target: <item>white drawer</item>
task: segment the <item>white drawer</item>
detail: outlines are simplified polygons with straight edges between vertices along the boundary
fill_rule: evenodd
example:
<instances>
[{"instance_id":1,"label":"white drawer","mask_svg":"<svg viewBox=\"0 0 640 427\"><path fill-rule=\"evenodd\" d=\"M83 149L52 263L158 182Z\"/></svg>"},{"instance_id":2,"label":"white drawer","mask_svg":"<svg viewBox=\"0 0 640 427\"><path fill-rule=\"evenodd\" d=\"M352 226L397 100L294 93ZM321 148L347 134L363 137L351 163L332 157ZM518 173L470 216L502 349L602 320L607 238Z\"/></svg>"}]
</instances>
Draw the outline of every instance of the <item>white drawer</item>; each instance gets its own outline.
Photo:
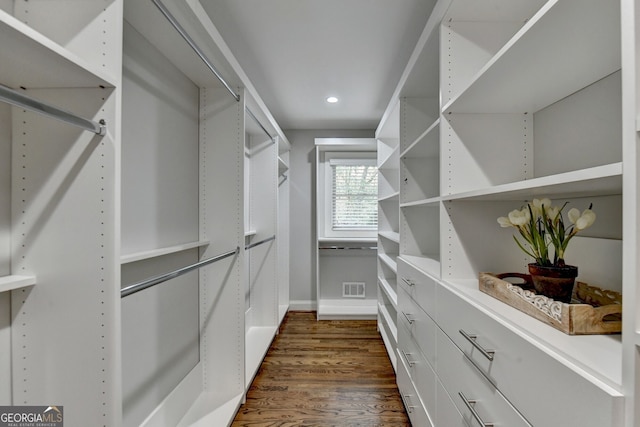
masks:
<instances>
[{"instance_id":1,"label":"white drawer","mask_svg":"<svg viewBox=\"0 0 640 427\"><path fill-rule=\"evenodd\" d=\"M398 260L398 286L407 292L428 315L435 318L436 285L436 281L432 278L405 261L400 257Z\"/></svg>"},{"instance_id":2,"label":"white drawer","mask_svg":"<svg viewBox=\"0 0 640 427\"><path fill-rule=\"evenodd\" d=\"M413 427L433 427L431 420L426 411L420 399L410 378L403 360L400 357L398 361L397 382L398 388Z\"/></svg>"},{"instance_id":3,"label":"white drawer","mask_svg":"<svg viewBox=\"0 0 640 427\"><path fill-rule=\"evenodd\" d=\"M399 289L398 294L398 324L404 324L411 335L422 351L429 363L433 366L435 365L435 332L437 327L432 318L427 315L403 289Z\"/></svg>"},{"instance_id":4,"label":"white drawer","mask_svg":"<svg viewBox=\"0 0 640 427\"><path fill-rule=\"evenodd\" d=\"M402 323L398 329L398 353L397 357L402 360L418 394L423 403L426 408L427 413L434 415L436 408L435 386L436 376L432 366L427 361L408 331Z\"/></svg>"},{"instance_id":5,"label":"white drawer","mask_svg":"<svg viewBox=\"0 0 640 427\"><path fill-rule=\"evenodd\" d=\"M532 425L548 427L556 426L605 427L615 426L621 416L622 398L609 392L583 377L500 322L443 286L439 286L437 292L438 303L436 320L438 325L473 363L523 415ZM492 361L477 347L494 352ZM436 368L439 374L441 361L439 357ZM476 338L464 338L463 333ZM474 340L478 347L472 344Z\"/></svg>"},{"instance_id":6,"label":"white drawer","mask_svg":"<svg viewBox=\"0 0 640 427\"><path fill-rule=\"evenodd\" d=\"M469 425L476 426L473 424L468 424L460 413L447 392L441 382L437 378L436 383L436 394L437 410L435 416L435 427L469 427Z\"/></svg>"},{"instance_id":7,"label":"white drawer","mask_svg":"<svg viewBox=\"0 0 640 427\"><path fill-rule=\"evenodd\" d=\"M472 420L471 425L486 423L498 426L521 427L530 427L529 423L523 418L488 380L475 368L470 360L455 346L443 332L439 330L437 340L437 369L439 377L458 410L464 418ZM544 427L551 427L545 423Z\"/></svg>"}]
</instances>

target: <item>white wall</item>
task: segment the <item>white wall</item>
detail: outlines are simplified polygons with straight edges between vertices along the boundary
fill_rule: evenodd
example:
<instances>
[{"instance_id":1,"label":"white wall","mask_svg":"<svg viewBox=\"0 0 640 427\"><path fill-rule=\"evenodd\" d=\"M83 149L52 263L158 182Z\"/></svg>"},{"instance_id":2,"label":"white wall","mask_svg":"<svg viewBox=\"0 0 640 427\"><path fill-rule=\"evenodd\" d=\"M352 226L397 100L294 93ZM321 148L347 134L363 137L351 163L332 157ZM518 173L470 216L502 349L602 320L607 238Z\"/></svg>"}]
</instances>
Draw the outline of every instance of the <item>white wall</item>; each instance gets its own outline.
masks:
<instances>
[{"instance_id":1,"label":"white wall","mask_svg":"<svg viewBox=\"0 0 640 427\"><path fill-rule=\"evenodd\" d=\"M315 261L313 249L315 238L315 173L314 169L315 159L315 151L314 139L338 137L347 138L370 138L374 137L375 130L289 130L285 132L291 144L289 177L290 183L290 309L315 309L316 298L315 279Z\"/></svg>"}]
</instances>

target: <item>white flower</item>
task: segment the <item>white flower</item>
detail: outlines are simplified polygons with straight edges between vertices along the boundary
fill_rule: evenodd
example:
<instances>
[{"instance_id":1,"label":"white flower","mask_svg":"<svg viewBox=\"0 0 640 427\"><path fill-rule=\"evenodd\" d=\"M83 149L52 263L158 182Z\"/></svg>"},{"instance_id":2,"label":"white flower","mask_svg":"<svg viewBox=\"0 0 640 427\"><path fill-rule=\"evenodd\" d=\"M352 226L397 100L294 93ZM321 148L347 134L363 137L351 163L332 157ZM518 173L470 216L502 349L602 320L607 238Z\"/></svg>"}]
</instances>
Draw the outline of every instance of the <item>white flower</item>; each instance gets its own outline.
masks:
<instances>
[{"instance_id":1,"label":"white flower","mask_svg":"<svg viewBox=\"0 0 640 427\"><path fill-rule=\"evenodd\" d=\"M542 210L543 206L547 212L551 207L551 200L548 198L538 199L534 198L531 205L532 210L534 217L538 217L542 216Z\"/></svg>"},{"instance_id":2,"label":"white flower","mask_svg":"<svg viewBox=\"0 0 640 427\"><path fill-rule=\"evenodd\" d=\"M545 210L547 217L553 220L557 217L560 212L560 208L556 206L548 206L548 208L545 204Z\"/></svg>"},{"instance_id":3,"label":"white flower","mask_svg":"<svg viewBox=\"0 0 640 427\"><path fill-rule=\"evenodd\" d=\"M497 220L499 224L502 228L505 228L514 226L509 219L510 218L504 217L499 217Z\"/></svg>"},{"instance_id":4,"label":"white flower","mask_svg":"<svg viewBox=\"0 0 640 427\"><path fill-rule=\"evenodd\" d=\"M513 226L521 226L526 225L529 221L531 217L530 216L529 210L527 208L520 210L514 210L508 213L508 219Z\"/></svg>"},{"instance_id":5,"label":"white flower","mask_svg":"<svg viewBox=\"0 0 640 427\"><path fill-rule=\"evenodd\" d=\"M571 208L567 214L570 221L574 224L577 230L583 230L591 226L595 221L596 215L593 211L589 209L585 209L581 214L577 208Z\"/></svg>"}]
</instances>

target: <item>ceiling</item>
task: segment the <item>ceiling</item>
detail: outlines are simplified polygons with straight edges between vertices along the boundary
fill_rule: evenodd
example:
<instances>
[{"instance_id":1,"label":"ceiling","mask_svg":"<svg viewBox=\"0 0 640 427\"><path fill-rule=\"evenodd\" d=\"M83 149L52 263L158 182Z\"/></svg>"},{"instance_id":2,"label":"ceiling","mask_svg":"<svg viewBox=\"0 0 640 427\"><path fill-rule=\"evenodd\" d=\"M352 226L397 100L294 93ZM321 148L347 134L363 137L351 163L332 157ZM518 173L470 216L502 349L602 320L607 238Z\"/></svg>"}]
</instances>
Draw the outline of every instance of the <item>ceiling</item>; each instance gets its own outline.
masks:
<instances>
[{"instance_id":1,"label":"ceiling","mask_svg":"<svg viewBox=\"0 0 640 427\"><path fill-rule=\"evenodd\" d=\"M425 25L433 4L433 0L200 0L203 7L282 129L375 129L387 106L416 43ZM340 99L334 105L325 101L330 95Z\"/></svg>"}]
</instances>

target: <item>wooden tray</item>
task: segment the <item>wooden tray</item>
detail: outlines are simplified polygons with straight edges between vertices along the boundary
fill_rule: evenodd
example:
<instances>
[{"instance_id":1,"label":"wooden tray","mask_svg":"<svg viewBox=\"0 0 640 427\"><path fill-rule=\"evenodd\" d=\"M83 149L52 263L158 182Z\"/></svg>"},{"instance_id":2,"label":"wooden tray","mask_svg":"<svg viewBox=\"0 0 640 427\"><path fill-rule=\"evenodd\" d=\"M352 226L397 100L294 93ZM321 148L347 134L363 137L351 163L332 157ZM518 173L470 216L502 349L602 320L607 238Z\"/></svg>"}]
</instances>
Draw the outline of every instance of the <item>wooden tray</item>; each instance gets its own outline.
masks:
<instances>
[{"instance_id":1,"label":"wooden tray","mask_svg":"<svg viewBox=\"0 0 640 427\"><path fill-rule=\"evenodd\" d=\"M480 290L541 321L569 335L606 334L620 333L622 329L622 295L614 291L606 290L577 281L574 290L572 303L563 303L535 293L533 289L529 275L517 273L494 274L490 273L479 273L479 286ZM522 283L514 284L501 279L506 278L518 278Z\"/></svg>"}]
</instances>

